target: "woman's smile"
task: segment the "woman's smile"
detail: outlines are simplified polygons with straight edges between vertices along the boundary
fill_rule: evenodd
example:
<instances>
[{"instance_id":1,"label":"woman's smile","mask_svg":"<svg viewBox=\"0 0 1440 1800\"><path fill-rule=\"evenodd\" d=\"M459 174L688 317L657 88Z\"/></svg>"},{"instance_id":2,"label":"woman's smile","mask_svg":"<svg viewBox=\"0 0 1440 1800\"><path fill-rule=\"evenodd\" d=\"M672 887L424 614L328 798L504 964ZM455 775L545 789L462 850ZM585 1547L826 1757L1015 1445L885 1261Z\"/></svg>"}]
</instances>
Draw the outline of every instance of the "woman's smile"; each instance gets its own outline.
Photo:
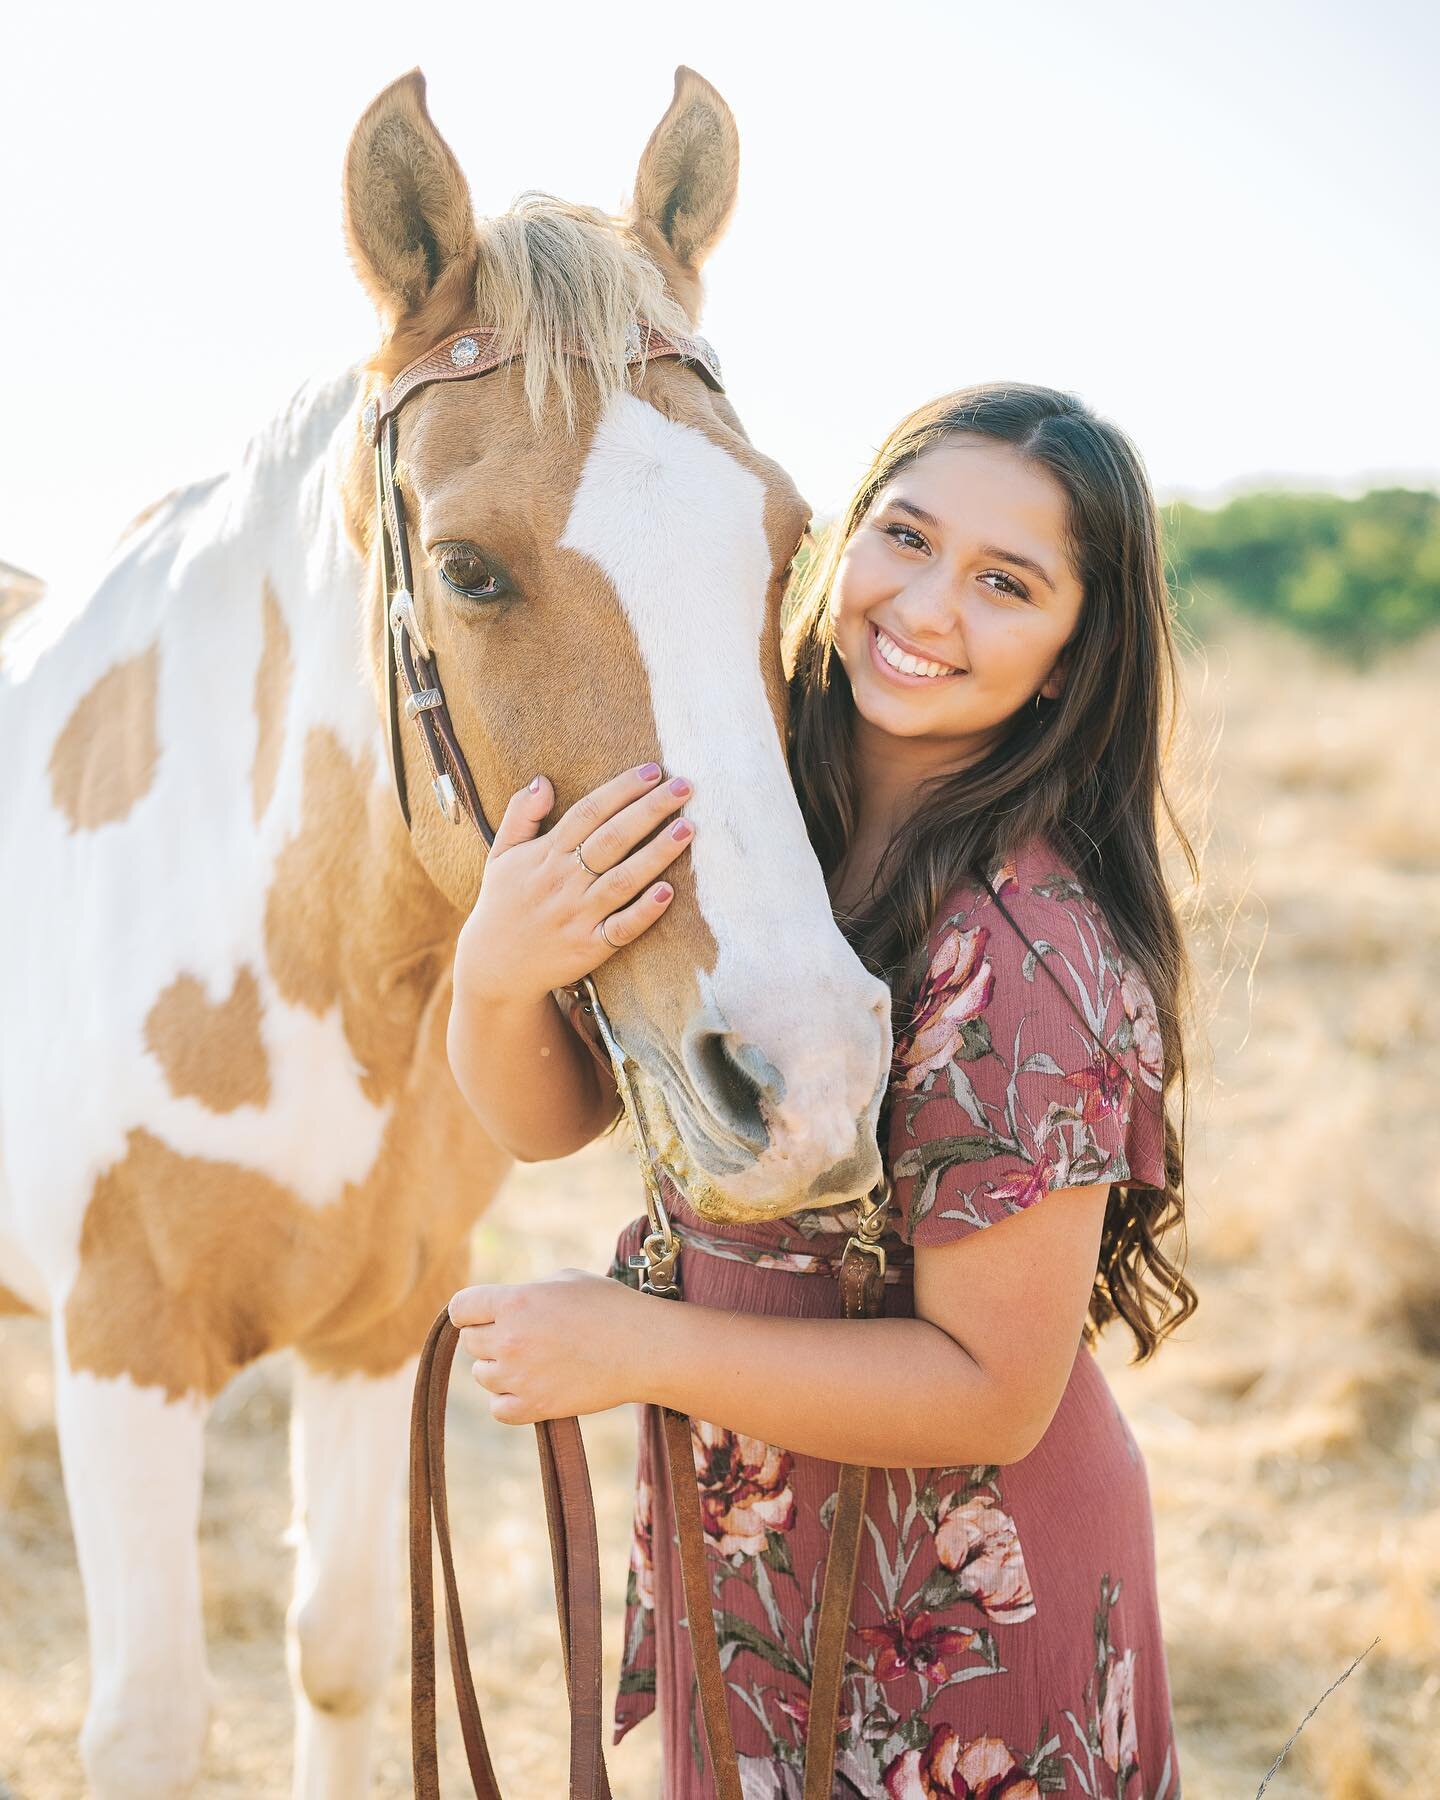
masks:
<instances>
[{"instance_id":1,"label":"woman's smile","mask_svg":"<svg viewBox=\"0 0 1440 1800\"><path fill-rule=\"evenodd\" d=\"M939 660L922 656L919 651L899 640L872 618L868 623L872 665L882 676L904 686L911 687L936 683L963 676L967 671Z\"/></svg>"}]
</instances>

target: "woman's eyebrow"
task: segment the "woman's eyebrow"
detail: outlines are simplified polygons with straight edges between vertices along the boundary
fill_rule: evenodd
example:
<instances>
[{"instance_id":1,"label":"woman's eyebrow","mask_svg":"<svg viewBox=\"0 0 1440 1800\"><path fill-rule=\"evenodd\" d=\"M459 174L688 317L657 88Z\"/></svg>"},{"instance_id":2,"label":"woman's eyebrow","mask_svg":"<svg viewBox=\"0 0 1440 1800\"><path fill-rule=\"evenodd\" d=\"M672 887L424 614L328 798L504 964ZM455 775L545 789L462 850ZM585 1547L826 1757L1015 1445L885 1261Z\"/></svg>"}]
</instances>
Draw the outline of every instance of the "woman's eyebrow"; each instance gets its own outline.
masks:
<instances>
[{"instance_id":1,"label":"woman's eyebrow","mask_svg":"<svg viewBox=\"0 0 1440 1800\"><path fill-rule=\"evenodd\" d=\"M1044 568L1032 559L1014 551L999 546L986 544L980 547L982 554L993 556L1001 560L1009 561L1034 573L1050 587L1052 592L1056 591L1054 582Z\"/></svg>"},{"instance_id":2,"label":"woman's eyebrow","mask_svg":"<svg viewBox=\"0 0 1440 1800\"><path fill-rule=\"evenodd\" d=\"M1042 565L1027 556L994 544L980 546L982 554L1008 561L1033 573L1046 583L1053 592L1057 591L1053 580ZM940 529L939 522L934 516L915 504L897 496L892 498L889 504L909 515L935 532Z\"/></svg>"}]
</instances>

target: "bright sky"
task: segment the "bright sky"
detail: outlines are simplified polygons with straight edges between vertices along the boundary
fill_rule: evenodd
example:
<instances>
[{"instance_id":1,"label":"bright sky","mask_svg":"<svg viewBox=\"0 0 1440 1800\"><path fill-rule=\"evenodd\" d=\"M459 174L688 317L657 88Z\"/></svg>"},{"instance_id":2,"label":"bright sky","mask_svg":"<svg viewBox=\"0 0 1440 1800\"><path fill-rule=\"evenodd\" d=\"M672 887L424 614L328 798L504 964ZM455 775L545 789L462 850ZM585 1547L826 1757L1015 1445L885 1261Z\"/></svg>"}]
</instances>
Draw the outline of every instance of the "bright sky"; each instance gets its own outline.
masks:
<instances>
[{"instance_id":1,"label":"bright sky","mask_svg":"<svg viewBox=\"0 0 1440 1800\"><path fill-rule=\"evenodd\" d=\"M914 404L969 381L1005 377L1069 387L1128 430L1163 497L1272 478L1352 488L1382 477L1440 480L1440 242L1436 193L1440 10L1422 0L1181 0L1063 0L768 4L382 4L206 6L109 1L12 10L0 47L0 318L7 348L0 453L0 555L64 585L84 578L134 512L175 485L224 466L308 373L333 373L372 348L374 323L342 248L338 180L349 130L375 91L416 63L426 71L432 115L458 154L480 212L499 211L526 186L616 207L683 60L713 80L737 114L743 151L740 203L730 235L712 260L706 329L752 438L788 466L820 513L838 508L886 429Z\"/></svg>"}]
</instances>

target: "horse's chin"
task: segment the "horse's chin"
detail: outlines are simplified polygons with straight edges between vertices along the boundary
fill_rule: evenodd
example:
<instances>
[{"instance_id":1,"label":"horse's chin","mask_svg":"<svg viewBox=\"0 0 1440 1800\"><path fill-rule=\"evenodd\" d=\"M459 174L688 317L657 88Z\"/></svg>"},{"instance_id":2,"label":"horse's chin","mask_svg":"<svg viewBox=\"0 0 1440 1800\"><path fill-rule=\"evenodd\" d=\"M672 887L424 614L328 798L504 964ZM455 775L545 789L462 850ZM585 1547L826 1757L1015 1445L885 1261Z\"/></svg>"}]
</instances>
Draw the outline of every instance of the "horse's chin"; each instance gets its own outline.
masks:
<instances>
[{"instance_id":1,"label":"horse's chin","mask_svg":"<svg viewBox=\"0 0 1440 1800\"><path fill-rule=\"evenodd\" d=\"M769 1151L715 1139L705 1129L689 1096L642 1075L637 1086L653 1151L676 1182L689 1206L706 1220L742 1224L784 1217L807 1209L843 1206L869 1193L882 1176L881 1158L872 1134L857 1120L857 1148L840 1162L821 1168Z\"/></svg>"}]
</instances>

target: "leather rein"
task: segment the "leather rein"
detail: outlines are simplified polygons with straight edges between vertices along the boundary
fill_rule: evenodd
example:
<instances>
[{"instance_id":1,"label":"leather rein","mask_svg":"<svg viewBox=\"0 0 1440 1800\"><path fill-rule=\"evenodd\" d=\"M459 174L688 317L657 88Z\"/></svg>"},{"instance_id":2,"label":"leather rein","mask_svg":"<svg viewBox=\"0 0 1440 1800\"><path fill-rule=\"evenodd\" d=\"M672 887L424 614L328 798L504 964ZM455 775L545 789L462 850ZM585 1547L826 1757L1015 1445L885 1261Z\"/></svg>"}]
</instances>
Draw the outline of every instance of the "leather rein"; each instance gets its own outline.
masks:
<instances>
[{"instance_id":1,"label":"leather rein","mask_svg":"<svg viewBox=\"0 0 1440 1800\"><path fill-rule=\"evenodd\" d=\"M417 618L404 497L394 481L398 414L406 399L429 384L482 377L514 358L497 333L476 325L453 333L409 365L363 407L359 426L374 455L389 751L402 818L412 828L399 709L418 729L437 807L452 825L468 820L489 850L495 840L447 706L433 651ZM420 1356L411 1419L409 1552L411 1597L412 1761L418 1800L439 1800L432 1525L440 1556L451 1667L467 1761L478 1800L502 1800L482 1725L466 1644L449 1531L444 1432L446 1395L459 1334L446 1309L434 1321ZM599 1554L593 1499L578 1419L540 1421L537 1433L571 1722L569 1789L571 1800L610 1800L602 1748ZM691 1643L714 1780L720 1800L743 1800L729 1717L688 1415L660 1408L686 1604ZM844 1464L840 1476L815 1644L805 1762L804 1800L830 1800L839 1702L869 1469ZM617 1039L588 975L578 983L609 1056L643 1178L648 1224L641 1255L631 1259L642 1293L679 1300L679 1241L671 1225L661 1187L663 1168L646 1125L635 1080L636 1067ZM846 1318L874 1317L883 1308L885 1189L870 1194L837 1269ZM694 368L714 391L723 392L718 358L705 340L664 333L643 320L627 332L627 364L673 357Z\"/></svg>"}]
</instances>

